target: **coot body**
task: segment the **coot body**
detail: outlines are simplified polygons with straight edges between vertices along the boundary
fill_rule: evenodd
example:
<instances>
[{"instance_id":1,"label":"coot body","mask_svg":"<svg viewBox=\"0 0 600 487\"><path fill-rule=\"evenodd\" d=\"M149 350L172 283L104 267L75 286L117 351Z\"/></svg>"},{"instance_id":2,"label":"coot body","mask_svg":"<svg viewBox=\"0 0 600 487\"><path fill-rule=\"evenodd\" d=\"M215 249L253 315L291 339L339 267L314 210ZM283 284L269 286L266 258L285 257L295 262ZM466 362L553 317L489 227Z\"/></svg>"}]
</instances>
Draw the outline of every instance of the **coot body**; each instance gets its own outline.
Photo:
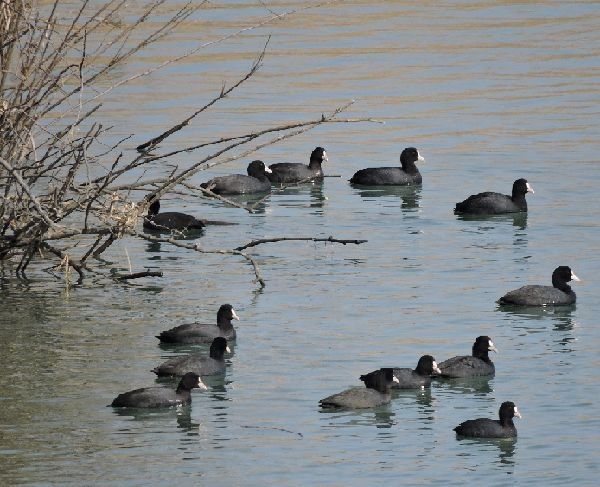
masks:
<instances>
[{"instance_id":1,"label":"coot body","mask_svg":"<svg viewBox=\"0 0 600 487\"><path fill-rule=\"evenodd\" d=\"M322 399L319 403L322 408L333 408L354 409L371 408L389 403L391 398L390 391L391 385L398 380L394 376L392 368L385 368L360 376L360 380L365 383L366 388L354 387Z\"/></svg>"},{"instance_id":2,"label":"coot body","mask_svg":"<svg viewBox=\"0 0 600 487\"><path fill-rule=\"evenodd\" d=\"M484 192L470 196L465 200L456 204L455 209L456 213L480 215L491 215L523 212L527 212L527 204L525 196L527 192L535 193L530 184L524 179L518 179L513 184L512 195L510 196L494 192Z\"/></svg>"},{"instance_id":3,"label":"coot body","mask_svg":"<svg viewBox=\"0 0 600 487\"><path fill-rule=\"evenodd\" d=\"M248 175L236 174L224 176L216 177L200 185L218 195L236 195L271 192L271 184L267 176L272 172L262 161L256 160L249 164L247 171Z\"/></svg>"},{"instance_id":4,"label":"coot body","mask_svg":"<svg viewBox=\"0 0 600 487\"><path fill-rule=\"evenodd\" d=\"M401 167L382 167L361 169L354 174L350 181L353 185L375 186L386 185L414 185L422 183L422 177L415 163L418 161L422 162L424 159L419 153L416 148L410 147L403 150L400 156Z\"/></svg>"},{"instance_id":5,"label":"coot body","mask_svg":"<svg viewBox=\"0 0 600 487\"><path fill-rule=\"evenodd\" d=\"M495 375L495 366L489 357L489 351L498 352L489 336L479 336L473 344L471 356L457 356L444 361L439 364L440 376L450 378L462 378Z\"/></svg>"},{"instance_id":6,"label":"coot body","mask_svg":"<svg viewBox=\"0 0 600 487\"><path fill-rule=\"evenodd\" d=\"M515 404L507 401L502 404L499 410L499 420L494 420L486 418L480 418L472 420L468 420L458 425L454 430L459 436L478 438L511 438L517 436L517 431L513 421L513 417L522 418Z\"/></svg>"},{"instance_id":7,"label":"coot body","mask_svg":"<svg viewBox=\"0 0 600 487\"><path fill-rule=\"evenodd\" d=\"M143 227L148 230L169 231L175 230L178 231L184 231L192 229L204 229L205 223L191 215L178 212L167 212L159 213L160 209L160 201L157 199L149 206L148 213L143 222Z\"/></svg>"},{"instance_id":8,"label":"coot body","mask_svg":"<svg viewBox=\"0 0 600 487\"><path fill-rule=\"evenodd\" d=\"M317 147L311 152L309 165L298 163L278 163L268 166L272 172L267 176L272 183L288 183L307 182L311 179L323 176L322 163L328 159L325 149L321 147Z\"/></svg>"},{"instance_id":9,"label":"coot body","mask_svg":"<svg viewBox=\"0 0 600 487\"><path fill-rule=\"evenodd\" d=\"M197 374L188 371L182 378L176 390L165 387L152 387L142 388L119 394L112 402L110 406L117 407L148 408L153 408L168 407L191 404L191 390L195 388L208 389Z\"/></svg>"},{"instance_id":10,"label":"coot body","mask_svg":"<svg viewBox=\"0 0 600 487\"><path fill-rule=\"evenodd\" d=\"M230 304L224 304L219 309L217 315L217 325L193 323L180 325L171 329L161 332L157 337L161 342L168 343L196 344L203 343L211 343L217 337L223 337L230 341L236 339L236 332L231 321L234 319L239 320L239 318Z\"/></svg>"},{"instance_id":11,"label":"coot body","mask_svg":"<svg viewBox=\"0 0 600 487\"><path fill-rule=\"evenodd\" d=\"M499 304L507 305L528 306L565 306L574 304L576 301L576 294L567 283L572 280L577 281L581 281L568 266L559 266L553 271L552 278L552 286L534 285L527 285L507 293L498 300Z\"/></svg>"},{"instance_id":12,"label":"coot body","mask_svg":"<svg viewBox=\"0 0 600 487\"><path fill-rule=\"evenodd\" d=\"M224 358L224 352L231 352L224 337L218 337L213 340L210 349L210 357L205 357L201 355L193 354L183 356L175 357L164 362L151 371L160 376L181 376L188 372L192 372L200 376L205 376L221 374L225 372L226 365Z\"/></svg>"},{"instance_id":13,"label":"coot body","mask_svg":"<svg viewBox=\"0 0 600 487\"><path fill-rule=\"evenodd\" d=\"M429 355L424 355L419 360L416 369L404 368L394 368L393 371L394 377L399 381L393 383L392 388L397 389L409 389L430 387L431 383L431 376L435 373L440 373L440 370L433 357Z\"/></svg>"}]
</instances>

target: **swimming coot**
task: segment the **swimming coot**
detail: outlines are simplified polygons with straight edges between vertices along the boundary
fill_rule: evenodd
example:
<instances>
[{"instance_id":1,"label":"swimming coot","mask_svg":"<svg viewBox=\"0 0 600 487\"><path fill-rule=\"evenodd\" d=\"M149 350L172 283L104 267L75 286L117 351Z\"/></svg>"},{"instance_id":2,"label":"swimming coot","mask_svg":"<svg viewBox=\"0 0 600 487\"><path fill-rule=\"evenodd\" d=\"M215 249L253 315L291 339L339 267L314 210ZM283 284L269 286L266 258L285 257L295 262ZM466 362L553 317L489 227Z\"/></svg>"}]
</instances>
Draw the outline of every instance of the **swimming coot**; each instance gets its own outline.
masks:
<instances>
[{"instance_id":1,"label":"swimming coot","mask_svg":"<svg viewBox=\"0 0 600 487\"><path fill-rule=\"evenodd\" d=\"M535 193L530 184L524 179L518 179L513 183L512 196L494 192L485 192L470 196L465 200L456 204L455 213L461 213L481 215L490 215L523 212L527 212L527 203L525 197L527 192Z\"/></svg>"},{"instance_id":2,"label":"swimming coot","mask_svg":"<svg viewBox=\"0 0 600 487\"><path fill-rule=\"evenodd\" d=\"M224 176L216 177L200 185L201 187L209 190L216 194L223 195L232 195L258 193L270 192L271 185L267 176L272 172L261 160L255 160L250 163L247 169L248 175L236 174Z\"/></svg>"},{"instance_id":3,"label":"swimming coot","mask_svg":"<svg viewBox=\"0 0 600 487\"><path fill-rule=\"evenodd\" d=\"M189 372L182 377L176 390L165 387L152 387L142 388L119 394L112 402L110 406L117 407L151 408L166 407L181 405L186 405L191 403L191 389L195 388L208 389L197 374Z\"/></svg>"},{"instance_id":4,"label":"swimming coot","mask_svg":"<svg viewBox=\"0 0 600 487\"><path fill-rule=\"evenodd\" d=\"M175 357L164 362L151 371L160 376L181 376L188 372L193 372L201 376L214 375L224 373L226 365L224 358L224 352L231 352L224 337L216 337L211 344L209 357L205 357L195 354Z\"/></svg>"},{"instance_id":5,"label":"swimming coot","mask_svg":"<svg viewBox=\"0 0 600 487\"><path fill-rule=\"evenodd\" d=\"M312 178L323 177L322 164L323 161L329 161L325 149L321 147L317 147L311 152L309 165L298 163L277 163L269 166L272 172L267 176L272 183L294 183L302 181L307 181Z\"/></svg>"},{"instance_id":6,"label":"swimming coot","mask_svg":"<svg viewBox=\"0 0 600 487\"><path fill-rule=\"evenodd\" d=\"M226 338L228 340L234 340L236 337L236 332L231 322L232 319L240 320L230 304L224 304L219 309L217 315L217 325L193 323L180 325L171 329L161 332L157 337L161 342L168 343L199 344L197 343L211 343L213 339L219 336Z\"/></svg>"},{"instance_id":7,"label":"swimming coot","mask_svg":"<svg viewBox=\"0 0 600 487\"><path fill-rule=\"evenodd\" d=\"M389 403L391 398L390 389L393 383L399 380L394 376L392 368L383 368L359 377L365 384L366 388L356 387L351 388L339 393L327 397L319 401L320 406L324 408L344 408L349 409L370 408Z\"/></svg>"},{"instance_id":8,"label":"swimming coot","mask_svg":"<svg viewBox=\"0 0 600 487\"><path fill-rule=\"evenodd\" d=\"M201 229L206 225L202 221L194 217L194 216L178 212L167 212L159 213L160 209L160 202L157 198L149 207L147 216L144 218L143 227L150 230L169 231L173 230L184 231L190 229Z\"/></svg>"},{"instance_id":9,"label":"swimming coot","mask_svg":"<svg viewBox=\"0 0 600 487\"><path fill-rule=\"evenodd\" d=\"M480 418L472 420L468 420L458 425L454 430L458 435L466 437L485 438L509 438L517 436L517 431L512 418L515 417L521 418L521 415L517 409L516 405L512 402L507 402L503 402L499 410L499 420L494 420L486 418Z\"/></svg>"},{"instance_id":10,"label":"swimming coot","mask_svg":"<svg viewBox=\"0 0 600 487\"><path fill-rule=\"evenodd\" d=\"M440 370L433 357L429 355L424 355L419 360L416 369L413 370L409 368L394 368L393 373L398 382L393 383L392 388L403 389L422 388L431 386L431 375L435 373L440 373Z\"/></svg>"},{"instance_id":11,"label":"swimming coot","mask_svg":"<svg viewBox=\"0 0 600 487\"><path fill-rule=\"evenodd\" d=\"M557 306L574 304L576 301L576 294L567 283L572 280L577 281L581 281L572 271L570 267L566 266L559 266L553 271L552 278L552 286L534 285L527 285L509 292L499 299L497 303L501 304L527 306Z\"/></svg>"},{"instance_id":12,"label":"swimming coot","mask_svg":"<svg viewBox=\"0 0 600 487\"><path fill-rule=\"evenodd\" d=\"M400 156L400 162L402 167L388 167L368 168L357 171L350 180L350 183L358 185L367 185L371 186L380 185L413 185L422 183L422 177L418 169L414 163L418 161L422 162L424 159L419 153L416 148L410 147L403 150Z\"/></svg>"},{"instance_id":13,"label":"swimming coot","mask_svg":"<svg viewBox=\"0 0 600 487\"><path fill-rule=\"evenodd\" d=\"M440 373L441 377L460 378L495 375L495 367L488 355L489 350L499 353L489 336L478 336L475 341L472 348L472 356L459 356L453 357L439 364Z\"/></svg>"}]
</instances>

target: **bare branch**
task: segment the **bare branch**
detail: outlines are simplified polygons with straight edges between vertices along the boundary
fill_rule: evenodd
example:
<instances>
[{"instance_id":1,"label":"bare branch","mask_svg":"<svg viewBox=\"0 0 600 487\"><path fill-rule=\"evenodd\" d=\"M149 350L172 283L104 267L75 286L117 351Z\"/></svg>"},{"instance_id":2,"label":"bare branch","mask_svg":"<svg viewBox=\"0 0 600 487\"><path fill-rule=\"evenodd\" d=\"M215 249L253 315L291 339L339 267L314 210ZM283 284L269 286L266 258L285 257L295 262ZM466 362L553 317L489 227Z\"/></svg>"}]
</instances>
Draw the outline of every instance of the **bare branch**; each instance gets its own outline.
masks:
<instances>
[{"instance_id":1,"label":"bare branch","mask_svg":"<svg viewBox=\"0 0 600 487\"><path fill-rule=\"evenodd\" d=\"M260 239L254 240L247 244L235 248L234 250L241 251L265 243L269 243L283 241L304 241L323 242L340 243L344 245L349 244L354 244L359 245L368 242L368 240L352 239L338 239L331 236L326 238L312 237L279 237Z\"/></svg>"},{"instance_id":2,"label":"bare branch","mask_svg":"<svg viewBox=\"0 0 600 487\"><path fill-rule=\"evenodd\" d=\"M232 249L223 249L207 250L203 249L197 244L192 244L186 243L170 238L149 236L149 235L136 233L135 235L145 240L160 243L168 243L174 246L206 254L212 254L235 255L240 256L247 260L253 267L255 275L255 282L259 284L262 289L266 286L265 282L260 273L259 267L256 261L250 256L244 252Z\"/></svg>"},{"instance_id":3,"label":"bare branch","mask_svg":"<svg viewBox=\"0 0 600 487\"><path fill-rule=\"evenodd\" d=\"M145 277L163 277L163 272L161 271L141 271L143 272L131 273L133 274L124 275L116 277L117 280L122 281L131 280L140 278Z\"/></svg>"},{"instance_id":4,"label":"bare branch","mask_svg":"<svg viewBox=\"0 0 600 487\"><path fill-rule=\"evenodd\" d=\"M172 127L158 136L140 145L136 148L139 152L150 150L172 134L182 129L189 124L191 120L228 95L253 76L260 67L266 51L270 39L270 35L264 46L262 51L258 57L254 62L248 73L229 88L225 90L223 86L221 90L220 94L208 103L178 124Z\"/></svg>"},{"instance_id":5,"label":"bare branch","mask_svg":"<svg viewBox=\"0 0 600 487\"><path fill-rule=\"evenodd\" d=\"M0 164L8 171L9 171L25 192L30 199L43 221L50 227L55 227L56 225L49 217L42 207L40 203L33 193L29 187L22 178L20 174L14 169L10 163L4 159L5 158L0 157Z\"/></svg>"},{"instance_id":6,"label":"bare branch","mask_svg":"<svg viewBox=\"0 0 600 487\"><path fill-rule=\"evenodd\" d=\"M49 251L61 259L61 262L66 262L68 266L72 267L78 274L79 278L76 284L82 284L84 277L82 266L76 263L69 258L67 254L44 241L39 245L43 248Z\"/></svg>"}]
</instances>

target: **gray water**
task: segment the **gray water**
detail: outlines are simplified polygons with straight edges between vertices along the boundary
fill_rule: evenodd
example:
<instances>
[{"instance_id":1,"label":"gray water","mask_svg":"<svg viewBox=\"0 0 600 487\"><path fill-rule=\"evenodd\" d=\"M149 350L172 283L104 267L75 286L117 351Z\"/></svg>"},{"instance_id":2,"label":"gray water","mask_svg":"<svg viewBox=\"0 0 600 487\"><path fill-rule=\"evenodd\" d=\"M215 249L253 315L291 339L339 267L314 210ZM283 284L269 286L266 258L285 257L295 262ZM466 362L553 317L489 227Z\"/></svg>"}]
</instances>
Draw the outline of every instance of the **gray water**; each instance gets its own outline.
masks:
<instances>
[{"instance_id":1,"label":"gray water","mask_svg":"<svg viewBox=\"0 0 600 487\"><path fill-rule=\"evenodd\" d=\"M299 242L266 244L253 249L267 286L259 292L250 266L236 256L202 255L164 245L125 239L107 253L106 269L133 270L160 269L166 276L121 286L92 282L67 291L63 282L41 272L47 262L32 263L29 281L14 280L10 263L2 264L0 328L0 483L36 485L370 485L374 484L507 485L597 485L600 435L598 333L600 177L598 123L600 93L599 2L406 2L352 1L306 11L202 51L199 55L111 95L102 116L114 128L114 138L135 132L131 148L188 115L245 72L271 33L263 69L237 92L162 147L170 149L294 120L315 118L354 98L358 101L343 117L376 117L386 124L328 124L255 154L268 163L286 161L306 162L313 147L323 145L331 158L325 172L343 176L273 194L255 215L188 195L165 197L162 207L240 223L230 227L209 227L198 240L204 248L231 248L259 237L310 236L369 239L361 246ZM231 302L242 320L225 379L208 379L209 391L194 391L191 408L140 413L121 412L105 407L120 392L156 383L150 369L166 358L190 349L161 348L154 334L186 321L213 322L219 304ZM432 385L431 391L398 393L388 407L358 412L321 412L318 399L359 383L358 376L387 364L414 368L419 356L429 352L439 361L458 354L468 354L477 335L490 335L501 352L493 357L498 374L489 380ZM265 16L265 8L221 1L218 8L204 10L176 36L156 46L123 71L124 77L202 42L233 31ZM505 292L527 283L549 284L551 271L560 264L570 265L583 282L574 284L578 305L569 309L503 310L494 301ZM508 192L517 177L526 177L534 188L528 216L465 220L452 214L453 205L470 194L487 190ZM360 167L395 164L405 146L417 146L424 157L422 188L378 191L355 190L346 181ZM507 441L458 440L451 428L467 418L496 417L499 404L514 400L524 417L516 421L519 439ZM196 175L195 183L228 172L244 172L248 159ZM278 13L304 2L269 3ZM195 152L175 161L184 165L203 157Z\"/></svg>"}]
</instances>

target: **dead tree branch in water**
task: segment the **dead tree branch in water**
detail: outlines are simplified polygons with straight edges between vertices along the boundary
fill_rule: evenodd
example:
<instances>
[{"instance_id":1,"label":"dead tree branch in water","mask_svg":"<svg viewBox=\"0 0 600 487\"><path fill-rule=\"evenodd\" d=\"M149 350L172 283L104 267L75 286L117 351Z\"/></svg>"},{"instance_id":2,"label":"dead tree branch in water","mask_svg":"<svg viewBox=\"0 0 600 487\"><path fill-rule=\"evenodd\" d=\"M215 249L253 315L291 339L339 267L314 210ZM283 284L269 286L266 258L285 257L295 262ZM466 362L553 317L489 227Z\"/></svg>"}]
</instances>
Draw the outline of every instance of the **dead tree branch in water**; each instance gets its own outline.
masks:
<instances>
[{"instance_id":1,"label":"dead tree branch in water","mask_svg":"<svg viewBox=\"0 0 600 487\"><path fill-rule=\"evenodd\" d=\"M258 57L254 62L251 68L247 74L230 87L226 89L223 87L219 95L216 97L182 121L161 134L138 146L136 149L141 152L150 150L168 137L184 128L196 117L205 111L220 100L224 98L253 76L260 67L264 58L270 38L270 35L262 51Z\"/></svg>"},{"instance_id":2,"label":"dead tree branch in water","mask_svg":"<svg viewBox=\"0 0 600 487\"><path fill-rule=\"evenodd\" d=\"M260 272L259 266L255 259L243 250L265 243L285 241L304 241L323 242L340 243L344 245L349 244L354 244L358 245L367 242L367 240L354 240L338 239L331 236L326 238L312 237L282 237L254 240L249 243L233 249L206 249L197 244L187 243L168 237L157 237L145 234L137 234L138 237L151 242L162 243L167 243L176 247L183 248L204 254L214 254L233 255L240 256L247 260L253 267L255 278L254 282L259 284L261 288L266 287L266 283Z\"/></svg>"},{"instance_id":3,"label":"dead tree branch in water","mask_svg":"<svg viewBox=\"0 0 600 487\"><path fill-rule=\"evenodd\" d=\"M132 280L145 277L163 277L163 271L142 271L140 272L134 273L126 275L123 275L116 277L117 280L122 281Z\"/></svg>"},{"instance_id":4,"label":"dead tree branch in water","mask_svg":"<svg viewBox=\"0 0 600 487\"><path fill-rule=\"evenodd\" d=\"M262 244L284 241L303 241L322 242L339 243L344 245L351 244L359 245L368 242L368 240L352 239L338 239L330 236L325 238L313 237L279 237L260 239L254 240L247 244L235 248L235 250L240 251Z\"/></svg>"},{"instance_id":5,"label":"dead tree branch in water","mask_svg":"<svg viewBox=\"0 0 600 487\"><path fill-rule=\"evenodd\" d=\"M254 258L244 252L233 249L214 249L210 250L204 249L198 244L190 244L179 241L173 238L161 237L156 237L145 234L136 234L140 238L151 242L162 243L167 243L176 247L192 250L199 253L208 254L236 255L245 258L253 267L255 278L255 282L259 284L262 289L266 286L264 279L263 279L258 265Z\"/></svg>"},{"instance_id":6,"label":"dead tree branch in water","mask_svg":"<svg viewBox=\"0 0 600 487\"><path fill-rule=\"evenodd\" d=\"M303 10L333 3L326 1L278 14L273 12L246 27L198 45L186 52L125 78L121 76L123 66L150 45L162 40L200 8L210 8L210 2L186 3L174 9L164 0L149 0L130 12L124 0L102 0L98 2L82 2L74 6L56 0L40 7L34 2L0 2L0 259L16 263L15 274L22 277L35 260L58 260L60 269L77 272L79 284L89 274L110 276L97 270L97 260L119 239L130 236L200 251L197 245L185 244L172 238L154 240L136 230L153 200L176 190L195 191L251 212L255 210L192 184L189 179L200 171L245 158L257 151L327 123L374 122L369 118L341 118L340 114L351 106L353 102L335 108L328 114L302 121L278 122L269 127L257 127L253 132L224 136L219 134L200 144L172 149L161 154L150 154L172 135L183 131L198 117L232 95L258 72L264 60L268 41L247 71L227 87L223 86L213 97L169 128L138 147L146 152L139 154L124 150L130 135L108 145L103 142L110 129L93 120L102 107L102 97L116 89L209 47ZM264 286L256 260L241 250L229 249L209 252L240 256L252 264L257 282ZM196 162L167 164L183 153L191 153L200 149L212 151ZM133 191L145 191L145 198L133 199Z\"/></svg>"}]
</instances>

